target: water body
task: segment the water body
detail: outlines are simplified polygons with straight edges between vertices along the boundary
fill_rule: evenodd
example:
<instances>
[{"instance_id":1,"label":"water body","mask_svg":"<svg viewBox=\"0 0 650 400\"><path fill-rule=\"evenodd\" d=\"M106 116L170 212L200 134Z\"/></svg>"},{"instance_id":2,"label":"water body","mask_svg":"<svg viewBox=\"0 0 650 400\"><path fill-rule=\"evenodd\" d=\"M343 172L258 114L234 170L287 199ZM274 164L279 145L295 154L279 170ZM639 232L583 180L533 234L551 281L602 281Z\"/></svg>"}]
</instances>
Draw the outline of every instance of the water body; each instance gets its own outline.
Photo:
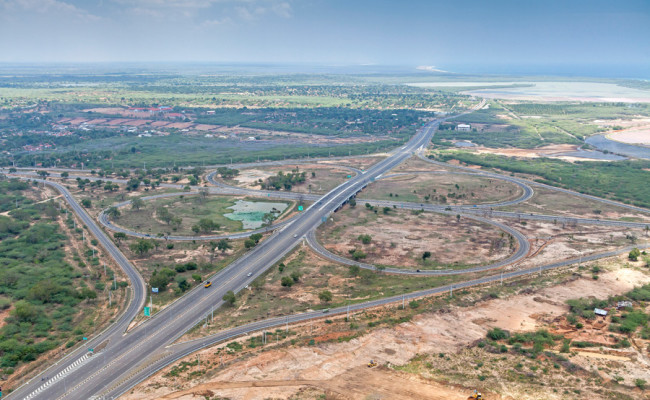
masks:
<instances>
[{"instance_id":1,"label":"water body","mask_svg":"<svg viewBox=\"0 0 650 400\"><path fill-rule=\"evenodd\" d=\"M459 147L476 147L477 145L469 141L459 141L454 143L454 146Z\"/></svg>"},{"instance_id":2,"label":"water body","mask_svg":"<svg viewBox=\"0 0 650 400\"><path fill-rule=\"evenodd\" d=\"M586 139L586 143L587 143L599 149L624 155L630 157L645 159L650 159L650 148L643 147L622 143L608 139L603 135L595 135Z\"/></svg>"},{"instance_id":3,"label":"water body","mask_svg":"<svg viewBox=\"0 0 650 400\"><path fill-rule=\"evenodd\" d=\"M265 202L258 202L242 200L238 200L234 205L228 208L233 210L233 213L224 214L225 217L232 220L241 221L244 229L256 229L262 226L264 222L263 220L264 214L273 213L278 216L289 206L285 203Z\"/></svg>"}]
</instances>

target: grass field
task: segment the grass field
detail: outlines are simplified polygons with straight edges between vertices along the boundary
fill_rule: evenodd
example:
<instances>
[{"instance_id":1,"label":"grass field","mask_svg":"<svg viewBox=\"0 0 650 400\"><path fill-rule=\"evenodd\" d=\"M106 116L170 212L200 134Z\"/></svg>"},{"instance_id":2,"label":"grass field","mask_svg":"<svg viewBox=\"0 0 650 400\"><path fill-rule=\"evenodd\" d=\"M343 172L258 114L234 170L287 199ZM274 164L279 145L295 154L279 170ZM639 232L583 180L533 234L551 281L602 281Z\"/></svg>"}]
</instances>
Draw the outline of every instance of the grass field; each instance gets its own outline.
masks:
<instances>
[{"instance_id":1,"label":"grass field","mask_svg":"<svg viewBox=\"0 0 650 400\"><path fill-rule=\"evenodd\" d=\"M197 235L191 228L202 219L210 219L220 226L212 233L219 233L238 232L243 230L243 222L230 219L223 215L233 212L229 207L233 206L238 199L245 199L251 201L269 201L265 199L246 198L239 196L219 196L211 195L204 199L198 195L168 198L160 198L145 202L145 207L139 210L135 210L128 206L122 209L122 214L114 223L126 228L155 236L160 233L165 234L169 232L175 235ZM161 207L167 208L173 216L182 218L180 225L168 224L159 219L157 210ZM279 201L272 202L283 203Z\"/></svg>"}]
</instances>

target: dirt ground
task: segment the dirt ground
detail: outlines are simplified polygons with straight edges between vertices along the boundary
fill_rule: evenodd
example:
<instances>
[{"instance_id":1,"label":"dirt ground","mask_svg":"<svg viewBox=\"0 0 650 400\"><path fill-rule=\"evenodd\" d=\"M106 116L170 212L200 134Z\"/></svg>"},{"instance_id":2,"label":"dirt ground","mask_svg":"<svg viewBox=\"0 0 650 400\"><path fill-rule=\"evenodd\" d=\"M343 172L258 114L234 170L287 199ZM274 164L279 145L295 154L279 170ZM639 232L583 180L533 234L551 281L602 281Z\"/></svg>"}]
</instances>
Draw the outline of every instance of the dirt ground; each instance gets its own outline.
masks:
<instances>
[{"instance_id":1,"label":"dirt ground","mask_svg":"<svg viewBox=\"0 0 650 400\"><path fill-rule=\"evenodd\" d=\"M526 290L508 297L483 301L468 307L458 307L436 312L426 312L413 318L410 322L372 330L367 334L347 341L331 342L319 342L315 345L281 347L243 357L224 368L219 368L223 345L202 351L200 355L204 368L217 367L213 373L208 372L205 378L165 377L170 371L170 366L140 385L123 398L130 400L162 398L175 399L191 399L196 395L220 396L231 399L302 398L318 398L319 393L330 399L443 399L465 399L474 388L482 389L480 379L466 379L463 387L438 383L420 376L392 370L391 366L405 366L417 355L459 352L486 335L487 330L496 327L518 332L547 327L549 321L567 312L566 300L587 295L603 298L628 291L636 286L650 281L648 274L632 268L622 268L623 259L619 257L607 260L601 264L608 265L608 272L602 273L599 280L579 277L572 277L536 290ZM533 392L523 384L500 389L504 397L494 393L487 393L487 399L558 399L566 397L550 395L544 387L540 392ZM315 322L315 335L327 335L335 325L321 322ZM390 367L370 369L364 365L371 359L376 360L380 366ZM301 388L316 388L311 397L301 397ZM361 322L362 315L355 315L352 320ZM571 360L577 362L583 355L577 354ZM198 367L189 367L188 376ZM195 360L195 354L185 360ZM345 331L344 324L337 327Z\"/></svg>"},{"instance_id":2,"label":"dirt ground","mask_svg":"<svg viewBox=\"0 0 650 400\"><path fill-rule=\"evenodd\" d=\"M583 198L549 189L537 187L533 187L535 192L532 198L523 203L502 208L505 211L511 211L524 213L528 212L552 215L574 216L578 217L636 221L650 221L650 214L637 212L621 207Z\"/></svg>"},{"instance_id":3,"label":"dirt ground","mask_svg":"<svg viewBox=\"0 0 650 400\"><path fill-rule=\"evenodd\" d=\"M603 161L598 159L594 159L579 157L565 156L560 154L572 152L578 150L579 146L567 144L555 144L532 149L510 148L491 148L480 146L471 149L480 154L494 154L512 157L533 158L538 158L542 157L558 159L571 162L580 161Z\"/></svg>"},{"instance_id":4,"label":"dirt ground","mask_svg":"<svg viewBox=\"0 0 650 400\"><path fill-rule=\"evenodd\" d=\"M319 232L320 240L327 249L348 258L349 251L355 249L363 250L368 256L363 261L368 263L403 267L432 268L480 264L504 258L511 252L507 238L500 236L503 232L495 227L466 218L462 218L458 221L456 217L429 213L414 214L410 211L391 209L386 216L381 209L376 214L360 204L353 208L348 207L333 215L333 221L329 221ZM372 239L369 244L364 244L357 238L361 235L370 235ZM432 252L431 261L422 262L422 255L426 251ZM472 251L465 251L469 246Z\"/></svg>"},{"instance_id":5,"label":"dirt ground","mask_svg":"<svg viewBox=\"0 0 650 400\"><path fill-rule=\"evenodd\" d=\"M474 204L493 203L515 199L522 195L522 190L517 186L509 182L497 179L459 174L446 174L409 174L383 178L372 183L361 193L359 197L374 199L404 201L420 203L445 204Z\"/></svg>"},{"instance_id":6,"label":"dirt ground","mask_svg":"<svg viewBox=\"0 0 650 400\"><path fill-rule=\"evenodd\" d=\"M291 191L301 193L313 193L318 194L327 192L346 180L348 175L354 176L355 173L343 168L323 164L293 165L288 164L278 167L262 168L249 168L240 170L239 175L232 180L225 182L229 184L234 184L241 187L256 189L260 189L259 179L265 180L270 177L275 175L280 171L287 173L297 168L299 172L306 172L306 179L304 183L298 184L292 187ZM315 176L311 175L315 172Z\"/></svg>"}]
</instances>

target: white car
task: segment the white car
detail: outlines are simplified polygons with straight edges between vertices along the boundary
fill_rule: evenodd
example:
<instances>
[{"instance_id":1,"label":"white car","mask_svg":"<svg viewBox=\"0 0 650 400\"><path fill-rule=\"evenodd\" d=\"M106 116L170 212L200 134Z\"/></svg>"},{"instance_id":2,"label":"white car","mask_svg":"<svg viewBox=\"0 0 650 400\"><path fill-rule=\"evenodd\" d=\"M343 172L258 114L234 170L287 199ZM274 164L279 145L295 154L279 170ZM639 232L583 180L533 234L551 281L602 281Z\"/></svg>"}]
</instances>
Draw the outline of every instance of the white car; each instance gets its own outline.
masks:
<instances>
[{"instance_id":1,"label":"white car","mask_svg":"<svg viewBox=\"0 0 650 400\"><path fill-rule=\"evenodd\" d=\"M294 234L293 237L296 238L299 236L296 234Z\"/></svg>"},{"instance_id":2,"label":"white car","mask_svg":"<svg viewBox=\"0 0 650 400\"><path fill-rule=\"evenodd\" d=\"M252 274L250 271L247 275L248 277L252 276Z\"/></svg>"}]
</instances>

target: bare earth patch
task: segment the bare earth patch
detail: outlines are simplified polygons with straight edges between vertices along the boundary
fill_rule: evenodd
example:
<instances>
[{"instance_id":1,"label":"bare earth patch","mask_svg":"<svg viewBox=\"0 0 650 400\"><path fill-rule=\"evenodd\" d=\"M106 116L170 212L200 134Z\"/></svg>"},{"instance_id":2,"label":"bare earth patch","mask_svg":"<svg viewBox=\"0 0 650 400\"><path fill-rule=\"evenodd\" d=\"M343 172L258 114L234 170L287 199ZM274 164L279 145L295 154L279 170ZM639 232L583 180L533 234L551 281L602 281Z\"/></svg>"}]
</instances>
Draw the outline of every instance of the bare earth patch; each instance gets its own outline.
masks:
<instances>
[{"instance_id":1,"label":"bare earth patch","mask_svg":"<svg viewBox=\"0 0 650 400\"><path fill-rule=\"evenodd\" d=\"M468 218L461 218L459 222L455 217L429 213L416 214L407 211L391 209L386 216L380 209L377 214L359 204L356 208L347 208L335 214L319 233L322 242L327 249L342 256L349 257L349 250L360 249L368 255L363 261L371 264L390 265L399 267L434 268L440 265L459 264L481 264L504 258L510 253L508 239L502 236L502 231L490 225L477 222ZM357 238L361 235L370 235L372 239L369 244L364 244ZM422 261L422 253L430 250L432 263Z\"/></svg>"},{"instance_id":2,"label":"bare earth patch","mask_svg":"<svg viewBox=\"0 0 650 400\"><path fill-rule=\"evenodd\" d=\"M557 317L568 312L566 300L587 295L603 298L628 291L637 285L649 282L650 278L639 270L620 267L621 259L613 258L605 262L612 270L602 274L599 280L584 278L572 278L544 288L513 295L507 298L488 300L466 308L453 308L444 312L428 312L415 317L411 322L374 330L370 333L346 342L318 344L314 346L293 347L273 349L235 361L207 378L192 379L166 378L169 367L140 385L123 398L131 400L161 398L176 399L192 399L194 395L204 395L210 390L210 396L220 396L235 399L293 398L313 398L313 394L322 393L333 399L403 398L416 399L465 399L480 382L464 381L465 388L424 378L416 374L409 374L379 367L371 369L364 365L372 358L381 365L405 365L419 354L457 353L485 336L489 329L496 327L520 332L546 327ZM493 393L487 393L487 399L561 399L563 394L552 395L545 389L541 392L531 391L528 385L510 385L501 387L503 397ZM202 351L200 357L206 365L219 365L220 357L215 350L222 345ZM315 323L317 331L325 333L328 325L321 322ZM308 388L314 389L311 397L299 396ZM579 363L582 355L577 354L570 361ZM192 361L197 356L190 356L185 360ZM593 360L585 357L586 362Z\"/></svg>"}]
</instances>

